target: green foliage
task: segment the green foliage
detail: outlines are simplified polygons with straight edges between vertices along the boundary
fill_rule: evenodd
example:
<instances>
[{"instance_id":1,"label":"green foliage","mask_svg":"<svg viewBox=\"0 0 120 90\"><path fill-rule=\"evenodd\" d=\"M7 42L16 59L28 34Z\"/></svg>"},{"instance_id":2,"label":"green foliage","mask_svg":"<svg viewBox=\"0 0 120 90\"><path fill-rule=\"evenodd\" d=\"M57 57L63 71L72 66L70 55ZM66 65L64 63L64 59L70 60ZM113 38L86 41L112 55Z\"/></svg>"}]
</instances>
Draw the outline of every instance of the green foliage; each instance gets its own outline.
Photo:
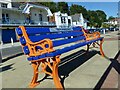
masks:
<instances>
[{"instance_id":1,"label":"green foliage","mask_svg":"<svg viewBox=\"0 0 120 90\"><path fill-rule=\"evenodd\" d=\"M58 11L57 6L58 5L54 2L36 2L40 5L41 5L49 7L52 13L57 12Z\"/></svg>"},{"instance_id":2,"label":"green foliage","mask_svg":"<svg viewBox=\"0 0 120 90\"><path fill-rule=\"evenodd\" d=\"M98 10L96 12L98 17L101 22L105 22L106 20L106 16L107 16L104 11Z\"/></svg>"},{"instance_id":3,"label":"green foliage","mask_svg":"<svg viewBox=\"0 0 120 90\"><path fill-rule=\"evenodd\" d=\"M68 13L68 15L80 14L81 12L83 15L83 17L89 21L89 26L92 27L92 26L97 27L101 27L102 23L106 21L107 21L106 18L107 15L106 15L104 11L100 10L93 11L87 10L86 9L86 8L80 5L74 4L72 4L69 8L68 3L64 2L32 2L39 5L41 5L49 7L52 12L52 13L60 11L63 13ZM111 16L108 20L114 19L115 18Z\"/></svg>"},{"instance_id":4,"label":"green foliage","mask_svg":"<svg viewBox=\"0 0 120 90\"><path fill-rule=\"evenodd\" d=\"M110 26L110 24L104 23L103 22L101 27L104 28L109 28Z\"/></svg>"},{"instance_id":5,"label":"green foliage","mask_svg":"<svg viewBox=\"0 0 120 90\"><path fill-rule=\"evenodd\" d=\"M61 11L63 13L68 13L69 15L69 8L67 3L65 2L58 2L57 5L58 11Z\"/></svg>"},{"instance_id":6,"label":"green foliage","mask_svg":"<svg viewBox=\"0 0 120 90\"><path fill-rule=\"evenodd\" d=\"M88 14L86 8L81 6L81 5L72 4L70 8L70 15L78 14L82 13L84 17L84 18L88 19Z\"/></svg>"},{"instance_id":7,"label":"green foliage","mask_svg":"<svg viewBox=\"0 0 120 90\"><path fill-rule=\"evenodd\" d=\"M100 27L101 27L102 23L106 21L106 16L107 16L103 11L99 10L95 11L90 11L89 9L88 13L89 17L88 21L89 19L89 25L92 26L97 27L95 28Z\"/></svg>"},{"instance_id":8,"label":"green foliage","mask_svg":"<svg viewBox=\"0 0 120 90\"><path fill-rule=\"evenodd\" d=\"M115 19L115 17L111 16L107 19L110 20Z\"/></svg>"},{"instance_id":9,"label":"green foliage","mask_svg":"<svg viewBox=\"0 0 120 90\"><path fill-rule=\"evenodd\" d=\"M106 16L107 16L104 11L99 10L93 11L88 10L87 12L86 8L80 5L72 4L70 8L70 15L78 14L82 13L84 18L88 20L89 22L89 26L92 27L92 26L97 27L101 27L102 23L106 21Z\"/></svg>"}]
</instances>

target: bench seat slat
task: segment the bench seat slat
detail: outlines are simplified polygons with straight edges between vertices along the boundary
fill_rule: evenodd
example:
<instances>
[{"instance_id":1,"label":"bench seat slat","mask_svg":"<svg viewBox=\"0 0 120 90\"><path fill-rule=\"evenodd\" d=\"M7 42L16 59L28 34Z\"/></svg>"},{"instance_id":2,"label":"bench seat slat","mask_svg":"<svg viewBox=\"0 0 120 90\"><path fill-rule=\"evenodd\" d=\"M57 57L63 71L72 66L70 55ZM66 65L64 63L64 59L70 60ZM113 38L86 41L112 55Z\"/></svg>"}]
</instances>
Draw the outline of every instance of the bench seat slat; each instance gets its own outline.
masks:
<instances>
[{"instance_id":1,"label":"bench seat slat","mask_svg":"<svg viewBox=\"0 0 120 90\"><path fill-rule=\"evenodd\" d=\"M81 37L77 36L79 37L67 39L57 40L53 41L53 46L55 46L53 47L58 46L70 43L82 40L86 39L85 38L84 36L79 36Z\"/></svg>"},{"instance_id":2,"label":"bench seat slat","mask_svg":"<svg viewBox=\"0 0 120 90\"><path fill-rule=\"evenodd\" d=\"M104 38L102 37L99 38L94 40L88 41L84 41L84 42L73 45L60 49L56 50L55 52L49 53L46 54L46 57L53 57L57 55L59 55L63 53L67 52L74 49L84 46L88 44L90 44L96 41L102 40Z\"/></svg>"},{"instance_id":3,"label":"bench seat slat","mask_svg":"<svg viewBox=\"0 0 120 90\"><path fill-rule=\"evenodd\" d=\"M86 46L84 45L91 44L93 42L98 41L103 39L103 37L101 37L99 38L94 40L88 41L84 41L84 42L73 45L60 49L55 50L54 52L48 53L35 57L28 57L29 62L31 60L35 60L43 58L44 55L44 58L47 57L53 57L58 55L62 55L61 54L69 51L75 49L79 47Z\"/></svg>"},{"instance_id":4,"label":"bench seat slat","mask_svg":"<svg viewBox=\"0 0 120 90\"><path fill-rule=\"evenodd\" d=\"M28 35L30 34L34 34L45 33L50 32L50 29L46 27L42 28L42 27L35 28L37 27L26 27L26 31Z\"/></svg>"},{"instance_id":5,"label":"bench seat slat","mask_svg":"<svg viewBox=\"0 0 120 90\"><path fill-rule=\"evenodd\" d=\"M37 42L43 39L47 38L52 39L61 38L73 36L79 36L83 35L83 32L69 32L65 33L57 34L55 32L55 34L41 35L33 36L29 36L30 40L33 42Z\"/></svg>"},{"instance_id":6,"label":"bench seat slat","mask_svg":"<svg viewBox=\"0 0 120 90\"><path fill-rule=\"evenodd\" d=\"M26 28L26 32L28 35L33 34L45 33L50 32L50 29L45 27L44 28L40 27L36 28L37 27L26 27L25 30ZM20 35L22 34L22 30L20 28L16 28L16 30L19 36Z\"/></svg>"},{"instance_id":7,"label":"bench seat slat","mask_svg":"<svg viewBox=\"0 0 120 90\"><path fill-rule=\"evenodd\" d=\"M51 28L43 27L45 28L41 27L36 27L38 28L34 27L25 27L26 31L28 35L34 34L45 33L50 33L51 32ZM75 31L82 31L82 28L80 27L73 27L72 30ZM22 32L20 28L16 28L17 34L20 35L22 34ZM65 32L64 30L63 32ZM54 32L55 32L55 31L54 30ZM56 32L57 32L57 31L56 30Z\"/></svg>"},{"instance_id":8,"label":"bench seat slat","mask_svg":"<svg viewBox=\"0 0 120 90\"><path fill-rule=\"evenodd\" d=\"M75 31L82 31L82 28L79 26L74 27L72 28L74 32Z\"/></svg>"}]
</instances>

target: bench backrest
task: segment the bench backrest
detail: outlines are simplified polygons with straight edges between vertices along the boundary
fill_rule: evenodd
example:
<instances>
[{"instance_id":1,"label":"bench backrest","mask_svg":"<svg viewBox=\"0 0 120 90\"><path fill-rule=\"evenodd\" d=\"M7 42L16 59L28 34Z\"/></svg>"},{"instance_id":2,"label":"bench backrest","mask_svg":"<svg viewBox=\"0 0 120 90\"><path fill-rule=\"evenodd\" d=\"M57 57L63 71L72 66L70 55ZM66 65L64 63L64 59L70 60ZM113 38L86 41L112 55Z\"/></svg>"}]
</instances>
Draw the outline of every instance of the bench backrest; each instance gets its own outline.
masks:
<instances>
[{"instance_id":1,"label":"bench backrest","mask_svg":"<svg viewBox=\"0 0 120 90\"><path fill-rule=\"evenodd\" d=\"M24 38L26 37L31 41L34 43L44 39L48 39L47 38L52 40L53 44L53 48L54 47L70 43L82 40L85 40L85 37L81 27L75 27L71 28L74 30L66 31L52 31L51 28L49 28L43 27L45 28L39 27L19 27L15 29L17 30L16 31L18 35L21 45L22 43L24 53L28 55L29 55L30 52L28 47L27 47L26 43L28 43L26 39Z\"/></svg>"}]
</instances>

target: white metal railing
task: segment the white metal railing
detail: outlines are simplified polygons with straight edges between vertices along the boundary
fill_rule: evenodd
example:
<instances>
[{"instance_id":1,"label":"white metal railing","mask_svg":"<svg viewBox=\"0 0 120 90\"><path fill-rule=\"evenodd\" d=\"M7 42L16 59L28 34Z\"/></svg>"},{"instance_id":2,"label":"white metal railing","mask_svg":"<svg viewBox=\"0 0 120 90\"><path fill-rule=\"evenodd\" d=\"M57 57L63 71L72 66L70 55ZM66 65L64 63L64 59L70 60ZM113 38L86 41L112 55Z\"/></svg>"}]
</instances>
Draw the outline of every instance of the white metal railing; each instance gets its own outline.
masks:
<instances>
[{"instance_id":1,"label":"white metal railing","mask_svg":"<svg viewBox=\"0 0 120 90\"><path fill-rule=\"evenodd\" d=\"M55 25L55 23L51 23L46 21L39 21L29 20L31 21L25 20L20 20L14 19L11 19L7 20L3 20L5 21L1 20L0 19L0 24L5 25L22 25L20 24L25 25Z\"/></svg>"}]
</instances>

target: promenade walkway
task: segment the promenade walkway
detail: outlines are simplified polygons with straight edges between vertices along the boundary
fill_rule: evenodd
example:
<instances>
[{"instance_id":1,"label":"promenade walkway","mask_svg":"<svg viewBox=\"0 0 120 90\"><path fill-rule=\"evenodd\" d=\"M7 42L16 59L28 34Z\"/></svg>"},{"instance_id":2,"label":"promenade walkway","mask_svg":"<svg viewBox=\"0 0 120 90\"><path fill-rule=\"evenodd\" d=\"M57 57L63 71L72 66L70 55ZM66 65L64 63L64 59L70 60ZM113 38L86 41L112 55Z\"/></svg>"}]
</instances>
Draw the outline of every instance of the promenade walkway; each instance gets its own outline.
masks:
<instances>
[{"instance_id":1,"label":"promenade walkway","mask_svg":"<svg viewBox=\"0 0 120 90\"><path fill-rule=\"evenodd\" d=\"M103 49L106 56L106 58L101 56L100 56L98 48L91 48L87 55L86 53L85 55L84 51L86 48L87 47L83 47L66 53L61 56L62 61L59 66L59 74L61 78L61 81L64 87L67 88L118 88L118 77L120 74L119 65L120 67L120 60L118 44L118 31L114 31L116 32L111 32L104 35L105 39L103 46ZM2 85L2 88L28 88L28 84L30 83L32 76L32 68L30 64L31 63L27 61L26 56L21 54L22 55L17 55L16 57L6 58L1 61L3 61L1 65L0 63L0 69L2 66L2 71L0 74L2 74L2 81L0 84L1 87ZM50 76L42 80L40 79L44 77L44 73L39 76L39 80L41 83L35 88L54 88L54 84ZM119 60L118 58L119 56Z\"/></svg>"}]
</instances>

